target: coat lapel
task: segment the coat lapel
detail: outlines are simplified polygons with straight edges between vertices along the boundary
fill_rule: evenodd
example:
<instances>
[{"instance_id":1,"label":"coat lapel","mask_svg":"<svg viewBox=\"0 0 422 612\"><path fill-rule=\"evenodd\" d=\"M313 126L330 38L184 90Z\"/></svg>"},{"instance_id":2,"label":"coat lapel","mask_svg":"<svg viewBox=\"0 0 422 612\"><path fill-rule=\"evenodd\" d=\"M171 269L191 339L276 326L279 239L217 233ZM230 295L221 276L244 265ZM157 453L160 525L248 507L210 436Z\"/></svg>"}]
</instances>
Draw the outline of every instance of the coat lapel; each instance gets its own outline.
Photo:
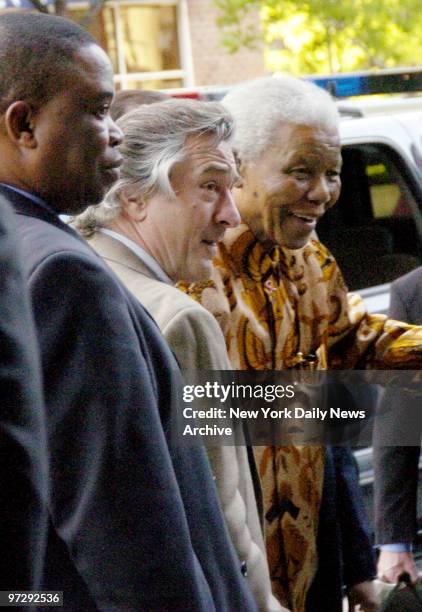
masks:
<instances>
[{"instance_id":1,"label":"coat lapel","mask_svg":"<svg viewBox=\"0 0 422 612\"><path fill-rule=\"evenodd\" d=\"M88 238L88 244L102 257L107 261L119 264L145 276L151 278L155 278L154 274L151 271L128 247L111 236L97 232L92 237Z\"/></svg>"}]
</instances>

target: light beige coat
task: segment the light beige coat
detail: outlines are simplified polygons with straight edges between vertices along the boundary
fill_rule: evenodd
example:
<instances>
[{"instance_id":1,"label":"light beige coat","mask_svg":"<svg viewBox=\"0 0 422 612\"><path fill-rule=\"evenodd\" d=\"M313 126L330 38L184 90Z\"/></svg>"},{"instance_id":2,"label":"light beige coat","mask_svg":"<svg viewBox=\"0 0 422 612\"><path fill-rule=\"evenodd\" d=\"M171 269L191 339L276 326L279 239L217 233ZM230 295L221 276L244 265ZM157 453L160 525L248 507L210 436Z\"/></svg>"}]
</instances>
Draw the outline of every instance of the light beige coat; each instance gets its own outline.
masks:
<instances>
[{"instance_id":1,"label":"light beige coat","mask_svg":"<svg viewBox=\"0 0 422 612\"><path fill-rule=\"evenodd\" d=\"M231 369L228 359L223 335L214 317L195 301L174 287L153 277L151 272L135 254L123 244L108 235L97 233L87 241L102 257L125 285L139 300L154 318L177 358L182 369L221 370ZM247 578L260 610L271 612L284 610L271 593L268 568L246 448L242 446L220 446L208 450L209 459L216 479L216 483L229 532L240 560L246 562L248 571Z\"/></svg>"}]
</instances>

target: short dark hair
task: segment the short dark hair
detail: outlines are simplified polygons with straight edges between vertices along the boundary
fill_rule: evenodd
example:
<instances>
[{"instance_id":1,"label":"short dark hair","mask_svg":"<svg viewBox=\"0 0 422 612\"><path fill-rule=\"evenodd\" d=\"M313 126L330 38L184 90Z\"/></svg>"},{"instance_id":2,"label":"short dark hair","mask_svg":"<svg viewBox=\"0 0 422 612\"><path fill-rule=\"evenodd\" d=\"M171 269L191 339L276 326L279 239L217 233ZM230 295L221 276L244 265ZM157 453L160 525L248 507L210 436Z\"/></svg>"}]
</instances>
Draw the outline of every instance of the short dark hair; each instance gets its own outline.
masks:
<instances>
[{"instance_id":1,"label":"short dark hair","mask_svg":"<svg viewBox=\"0 0 422 612\"><path fill-rule=\"evenodd\" d=\"M170 96L164 93L158 91L135 89L130 90L122 90L117 92L110 108L110 114L113 120L116 120L128 112L141 105L150 104L163 101L169 98Z\"/></svg>"},{"instance_id":2,"label":"short dark hair","mask_svg":"<svg viewBox=\"0 0 422 612\"><path fill-rule=\"evenodd\" d=\"M36 108L45 103L61 90L61 81L73 63L76 52L83 47L93 44L98 44L90 34L74 22L57 16L26 12L11 12L0 15L0 114L3 114L14 101L21 100L29 102Z\"/></svg>"}]
</instances>

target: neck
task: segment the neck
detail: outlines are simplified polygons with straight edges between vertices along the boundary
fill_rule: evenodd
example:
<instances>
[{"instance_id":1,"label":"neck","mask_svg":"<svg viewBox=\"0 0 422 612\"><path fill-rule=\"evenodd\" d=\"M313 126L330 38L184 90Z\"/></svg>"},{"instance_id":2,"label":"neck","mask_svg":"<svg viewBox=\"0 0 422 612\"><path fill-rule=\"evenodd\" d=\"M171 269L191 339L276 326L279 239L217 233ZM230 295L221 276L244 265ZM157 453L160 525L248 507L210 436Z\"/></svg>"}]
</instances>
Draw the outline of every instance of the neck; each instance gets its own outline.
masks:
<instances>
[{"instance_id":1,"label":"neck","mask_svg":"<svg viewBox=\"0 0 422 612\"><path fill-rule=\"evenodd\" d=\"M131 221L120 215L114 219L106 224L105 227L128 238L140 246L146 251L149 252L149 250L139 231Z\"/></svg>"}]
</instances>

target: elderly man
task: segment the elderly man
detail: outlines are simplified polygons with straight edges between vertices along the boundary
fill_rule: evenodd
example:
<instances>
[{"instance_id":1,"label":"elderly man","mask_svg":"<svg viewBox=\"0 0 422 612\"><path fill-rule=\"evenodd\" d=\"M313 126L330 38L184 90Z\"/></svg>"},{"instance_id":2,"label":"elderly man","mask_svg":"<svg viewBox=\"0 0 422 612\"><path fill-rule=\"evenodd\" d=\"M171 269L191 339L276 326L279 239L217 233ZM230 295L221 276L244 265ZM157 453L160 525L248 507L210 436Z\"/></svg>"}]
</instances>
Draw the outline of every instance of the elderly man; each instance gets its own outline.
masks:
<instances>
[{"instance_id":1,"label":"elderly man","mask_svg":"<svg viewBox=\"0 0 422 612\"><path fill-rule=\"evenodd\" d=\"M173 286L179 280L197 281L208 280L212 271L212 258L227 228L238 226L239 216L231 195L231 189L238 177L231 147L232 118L220 104L186 100L165 102L139 108L128 113L117 122L123 133L121 178L98 206L90 207L76 219L76 227L154 317L184 370L230 369L223 336L213 316L197 303ZM280 604L272 597L265 552L245 447L221 446L209 450L210 458L228 527L240 559L244 564L252 591L261 610L281 610Z\"/></svg>"},{"instance_id":2,"label":"elderly man","mask_svg":"<svg viewBox=\"0 0 422 612\"><path fill-rule=\"evenodd\" d=\"M171 441L172 415L181 394L181 377L175 360L148 314L80 237L60 220L58 214L75 214L100 201L119 175L121 132L108 115L113 95L113 75L109 58L86 31L68 20L39 14L12 13L0 15L0 191L17 212L17 233L22 239L28 284L41 352L51 467L50 529L43 588L63 591L66 610L255 610L255 605L228 536L204 450L174 448Z\"/></svg>"},{"instance_id":3,"label":"elderly man","mask_svg":"<svg viewBox=\"0 0 422 612\"><path fill-rule=\"evenodd\" d=\"M358 365L386 368L420 365L422 355L422 331L378 316L368 316L359 296L349 296L333 257L314 237L317 221L336 201L340 192L341 157L337 109L327 93L309 83L291 77L259 79L233 88L223 101L236 120L234 145L243 182L233 191L243 222L238 228L228 230L215 260L214 287L191 287L191 294L217 316L226 338L229 357L234 368L245 370L279 370L293 368L352 368ZM283 603L294 610L316 609L339 610L341 597L334 574L327 580L322 601L306 600L317 566L316 544L323 484L325 453L321 446L298 448L284 447L255 448L263 495L267 546L273 589ZM372 576L373 564L359 556L348 578L348 585L367 610L377 609L367 579ZM351 527L368 545L366 532L359 523ZM352 531L346 528L343 533L350 539Z\"/></svg>"}]
</instances>

